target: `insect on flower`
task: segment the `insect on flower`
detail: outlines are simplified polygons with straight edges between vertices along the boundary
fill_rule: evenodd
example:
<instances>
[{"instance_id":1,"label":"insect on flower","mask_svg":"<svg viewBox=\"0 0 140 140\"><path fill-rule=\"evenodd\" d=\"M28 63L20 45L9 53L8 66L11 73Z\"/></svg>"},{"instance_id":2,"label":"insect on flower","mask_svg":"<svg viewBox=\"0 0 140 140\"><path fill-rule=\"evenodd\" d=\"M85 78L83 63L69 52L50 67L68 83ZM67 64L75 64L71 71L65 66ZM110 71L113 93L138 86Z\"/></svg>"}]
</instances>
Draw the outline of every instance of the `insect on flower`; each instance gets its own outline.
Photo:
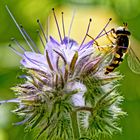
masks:
<instances>
[{"instance_id":1,"label":"insect on flower","mask_svg":"<svg viewBox=\"0 0 140 140\"><path fill-rule=\"evenodd\" d=\"M116 72L112 72L111 75L105 75L105 66L110 64L108 62L104 62L104 58L110 57L110 51L103 55L97 48L93 46L97 43L97 39L106 35L109 31L104 33L105 28L107 27L110 21L108 21L103 30L98 34L96 38L86 42L86 38L90 29L91 19L89 21L87 29L81 44L79 44L74 40L70 38L70 34L75 12L72 17L69 30L67 37L65 31L64 16L62 11L63 38L61 32L54 8L52 10L58 33L60 38L60 42L51 36L46 35L39 20L36 21L39 25L41 32L38 32L41 43L44 48L44 52L42 54L41 52L22 26L19 25L7 6L6 7L7 11L17 26L30 50L28 51L14 38L11 40L20 48L21 52L17 51L14 47L10 46L13 51L22 58L21 63L24 69L26 69L26 75L21 76L21 78L25 78L25 83L19 84L11 89L17 94L17 98L9 100L0 101L0 104L8 103L10 102L18 104L18 108L13 111L18 115L23 116L25 119L20 122L14 123L17 125L26 124L29 130L36 129L38 133L37 138L41 137L44 133L46 139L53 140L61 139L62 140L91 139L97 139L97 137L112 135L114 133L121 130L118 125L118 118L125 115L125 114L120 107L120 103L123 99L116 90L116 83L122 76ZM41 37L40 33L44 36Z\"/></svg>"},{"instance_id":2,"label":"insect on flower","mask_svg":"<svg viewBox=\"0 0 140 140\"><path fill-rule=\"evenodd\" d=\"M127 22L126 24L125 22L123 27L119 27L115 30L116 29L112 29L112 31L116 36L117 37L113 36L115 40L115 43L112 42L113 45L111 46L115 49L113 50L114 52L114 58L113 56L111 63L110 61L110 65L106 68L106 70L105 74L109 74L108 73L113 71L116 67L118 67L121 62L123 61L124 57L128 51L128 56L127 61L128 59L128 65L133 72L139 74L140 74L140 61L138 57L136 55L131 47L130 48L129 41L129 37L131 34L129 30L127 28Z\"/></svg>"},{"instance_id":3,"label":"insect on flower","mask_svg":"<svg viewBox=\"0 0 140 140\"><path fill-rule=\"evenodd\" d=\"M108 74L113 71L120 65L124 58L127 53L128 53L127 62L128 60L128 65L129 67L132 71L133 72L137 74L140 74L140 61L138 57L136 55L132 48L130 47L129 42L129 37L131 34L129 30L127 28L127 23L124 23L124 26L120 27L119 27L116 29L111 29L111 35L115 40L114 42L111 40L108 34L108 32L107 34L104 27L103 31L104 30L107 36L107 37L111 43L111 45L108 45L104 46L110 48L108 49L110 53L110 57L112 55L110 62L110 63L106 68L105 74Z\"/></svg>"}]
</instances>

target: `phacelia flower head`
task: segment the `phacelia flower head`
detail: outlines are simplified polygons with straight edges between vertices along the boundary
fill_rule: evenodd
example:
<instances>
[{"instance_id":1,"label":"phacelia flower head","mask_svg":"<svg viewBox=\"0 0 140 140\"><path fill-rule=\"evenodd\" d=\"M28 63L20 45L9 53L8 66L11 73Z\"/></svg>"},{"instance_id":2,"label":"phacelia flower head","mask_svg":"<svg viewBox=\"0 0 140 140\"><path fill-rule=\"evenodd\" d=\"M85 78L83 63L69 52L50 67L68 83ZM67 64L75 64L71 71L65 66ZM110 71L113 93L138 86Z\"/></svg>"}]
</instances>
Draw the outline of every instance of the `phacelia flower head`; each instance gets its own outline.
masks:
<instances>
[{"instance_id":1,"label":"phacelia flower head","mask_svg":"<svg viewBox=\"0 0 140 140\"><path fill-rule=\"evenodd\" d=\"M45 51L41 53L24 29L25 28L19 26L8 8L7 9L8 11L31 50L29 52L23 48L16 39L12 39L24 53L19 53L15 48L11 47L22 59L21 62L22 68L26 70L26 74L21 76L25 78L25 83L16 85L18 86L11 88L16 94L16 98L11 100L1 101L0 103L14 102L18 104L18 108L14 111L16 114L25 118L23 121L14 124L26 124L27 128L37 130L38 134L36 138L43 136L47 139L52 140L66 140L87 139L94 140L105 136L109 136L121 130L118 123L119 118L125 114L120 108L120 104L123 99L119 94L116 89L118 81L121 77L116 71L105 75L105 69L109 62L110 57L110 53L102 53L97 43L98 38L100 38L105 35L104 30L108 25L110 21L105 25L104 29L100 32L96 38L91 37L91 41L86 42L86 38L91 36L88 33L91 22L90 18L86 33L80 45L74 40L64 34L63 38L53 8L53 12L60 39L58 42L53 36L47 37L43 31L42 26L38 19L38 23L46 41L44 42L40 35L39 36ZM63 31L65 31L64 22L63 18Z\"/></svg>"}]
</instances>

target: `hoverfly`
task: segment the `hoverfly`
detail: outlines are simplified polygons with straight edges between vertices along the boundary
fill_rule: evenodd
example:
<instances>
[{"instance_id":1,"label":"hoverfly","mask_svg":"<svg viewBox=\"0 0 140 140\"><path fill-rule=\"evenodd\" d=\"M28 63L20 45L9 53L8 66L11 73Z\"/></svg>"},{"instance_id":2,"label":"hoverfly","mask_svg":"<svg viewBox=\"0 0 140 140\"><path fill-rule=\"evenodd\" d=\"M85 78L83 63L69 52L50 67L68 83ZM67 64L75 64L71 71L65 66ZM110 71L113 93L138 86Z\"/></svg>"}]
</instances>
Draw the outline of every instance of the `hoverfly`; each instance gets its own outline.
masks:
<instances>
[{"instance_id":1,"label":"hoverfly","mask_svg":"<svg viewBox=\"0 0 140 140\"><path fill-rule=\"evenodd\" d=\"M113 46L115 50L114 51L114 55L109 65L109 66L106 67L105 75L106 74L107 74L113 71L115 71L113 70L119 66L119 65L123 60L123 59L129 48L129 37L131 34L126 27L127 27L127 24L124 24L124 27L119 27L115 30L113 27L112 32L117 36L113 38L115 38L115 42L113 43L112 41Z\"/></svg>"},{"instance_id":2,"label":"hoverfly","mask_svg":"<svg viewBox=\"0 0 140 140\"><path fill-rule=\"evenodd\" d=\"M132 72L139 74L140 74L140 61L138 57L136 55L132 48L130 47L129 42L129 37L131 34L129 30L127 28L127 23L124 23L124 26L120 27L119 27L115 30L116 29L112 29L112 33L116 36L114 37L115 41L114 44L112 41L112 47L114 48L114 52L113 57L110 63L106 68L105 74L107 74L113 71L114 71L114 69L118 67L123 60L126 54L128 53L127 59L128 65Z\"/></svg>"},{"instance_id":3,"label":"hoverfly","mask_svg":"<svg viewBox=\"0 0 140 140\"><path fill-rule=\"evenodd\" d=\"M111 43L111 45L106 45L107 47L109 46L108 54L111 55L112 55L110 63L106 68L104 74L109 74L109 73L114 71L120 64L123 60L126 54L128 53L127 59L129 68L131 69L131 71L137 74L140 74L140 61L138 57L136 55L132 48L130 47L129 42L129 37L131 34L129 30L127 28L127 23L124 23L124 26L119 27L115 29L114 28L107 32L106 32L105 28L106 28L109 22L108 22L104 28L103 28L102 32L105 31L105 33L107 36L107 37ZM110 38L108 34L110 32L113 37L115 41L113 42ZM89 35L88 36L97 42L96 39L97 39L104 35L104 34L101 35L97 37L95 39ZM99 45L98 47L100 47Z\"/></svg>"}]
</instances>

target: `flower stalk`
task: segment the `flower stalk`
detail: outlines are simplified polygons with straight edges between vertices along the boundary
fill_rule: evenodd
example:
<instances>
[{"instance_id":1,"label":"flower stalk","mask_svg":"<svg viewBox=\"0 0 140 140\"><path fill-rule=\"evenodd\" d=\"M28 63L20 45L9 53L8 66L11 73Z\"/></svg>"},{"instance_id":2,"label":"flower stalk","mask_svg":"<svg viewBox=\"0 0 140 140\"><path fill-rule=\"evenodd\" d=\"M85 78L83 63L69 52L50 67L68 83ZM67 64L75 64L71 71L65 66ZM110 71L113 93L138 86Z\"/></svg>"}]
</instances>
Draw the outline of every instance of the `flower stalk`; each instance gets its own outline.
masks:
<instances>
[{"instance_id":1,"label":"flower stalk","mask_svg":"<svg viewBox=\"0 0 140 140\"><path fill-rule=\"evenodd\" d=\"M79 125L78 126L77 116L77 112L76 111L72 111L70 115L71 117L71 121L73 134L73 139L75 140L79 140L80 138Z\"/></svg>"}]
</instances>

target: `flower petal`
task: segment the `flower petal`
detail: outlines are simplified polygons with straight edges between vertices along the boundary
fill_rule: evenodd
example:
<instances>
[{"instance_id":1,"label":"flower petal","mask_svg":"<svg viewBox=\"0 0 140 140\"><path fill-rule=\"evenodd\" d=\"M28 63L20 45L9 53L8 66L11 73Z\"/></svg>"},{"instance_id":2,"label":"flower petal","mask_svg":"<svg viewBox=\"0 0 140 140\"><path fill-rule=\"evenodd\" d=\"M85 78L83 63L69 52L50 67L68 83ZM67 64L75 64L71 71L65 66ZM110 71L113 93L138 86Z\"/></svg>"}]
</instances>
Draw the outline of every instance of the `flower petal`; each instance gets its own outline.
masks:
<instances>
[{"instance_id":1,"label":"flower petal","mask_svg":"<svg viewBox=\"0 0 140 140\"><path fill-rule=\"evenodd\" d=\"M29 68L39 69L40 70L45 71L49 70L49 69L46 59L44 55L32 52L25 52L23 56L23 60L22 58L21 63L24 67Z\"/></svg>"},{"instance_id":2,"label":"flower petal","mask_svg":"<svg viewBox=\"0 0 140 140\"><path fill-rule=\"evenodd\" d=\"M74 40L67 37L66 36L63 40L63 42L67 47L67 45L71 48L73 46L75 46L79 44Z\"/></svg>"}]
</instances>

